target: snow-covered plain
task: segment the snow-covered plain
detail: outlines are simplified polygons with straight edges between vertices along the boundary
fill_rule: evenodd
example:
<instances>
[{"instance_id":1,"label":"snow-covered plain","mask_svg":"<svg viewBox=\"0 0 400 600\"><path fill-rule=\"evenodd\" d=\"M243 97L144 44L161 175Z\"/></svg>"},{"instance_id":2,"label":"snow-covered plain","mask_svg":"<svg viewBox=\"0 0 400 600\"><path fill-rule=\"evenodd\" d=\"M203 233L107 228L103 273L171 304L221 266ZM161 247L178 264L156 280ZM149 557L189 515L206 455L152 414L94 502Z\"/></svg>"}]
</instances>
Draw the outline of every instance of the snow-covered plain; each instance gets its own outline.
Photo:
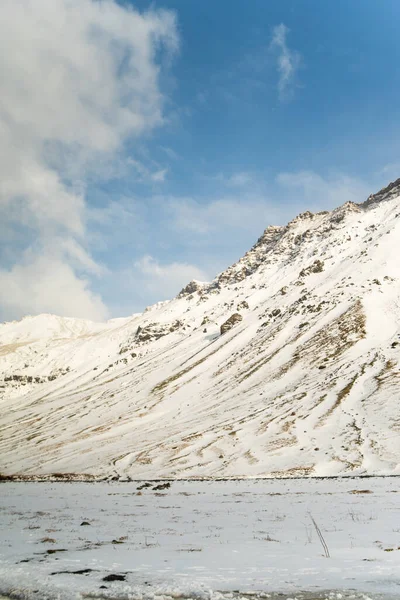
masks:
<instances>
[{"instance_id":1,"label":"snow-covered plain","mask_svg":"<svg viewBox=\"0 0 400 600\"><path fill-rule=\"evenodd\" d=\"M193 597L214 600L225 598L244 598L257 591L259 596L282 593L281 598L350 598L357 599L400 598L400 488L398 478L255 480L220 482L172 482L169 488L155 490L156 482L145 488L137 483L3 483L0 487L0 592L18 599L44 599L75 600L83 597L152 600L167 597ZM319 525L331 556L327 558L311 518ZM110 575L119 575L125 580L110 582L103 579Z\"/></svg>"},{"instance_id":2,"label":"snow-covered plain","mask_svg":"<svg viewBox=\"0 0 400 600\"><path fill-rule=\"evenodd\" d=\"M351 474L400 474L400 179L359 205L348 202L332 212L302 213L286 226L268 227L249 253L209 284L192 282L174 299L148 308L144 313L102 324L44 315L0 325L0 472L6 475L47 476L58 473L74 478L160 478L320 476ZM243 318L221 336L220 326L237 312Z\"/></svg>"}]
</instances>

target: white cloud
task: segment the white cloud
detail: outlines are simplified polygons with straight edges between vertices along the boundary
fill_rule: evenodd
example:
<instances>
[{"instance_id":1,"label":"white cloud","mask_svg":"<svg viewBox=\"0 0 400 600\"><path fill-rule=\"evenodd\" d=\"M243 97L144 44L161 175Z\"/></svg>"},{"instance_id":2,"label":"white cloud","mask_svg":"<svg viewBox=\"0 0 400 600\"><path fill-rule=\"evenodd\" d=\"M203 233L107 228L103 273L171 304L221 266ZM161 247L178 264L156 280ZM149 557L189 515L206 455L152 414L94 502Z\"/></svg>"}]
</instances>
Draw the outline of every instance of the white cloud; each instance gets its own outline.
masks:
<instances>
[{"instance_id":1,"label":"white cloud","mask_svg":"<svg viewBox=\"0 0 400 600\"><path fill-rule=\"evenodd\" d=\"M66 316L96 320L103 320L107 315L107 311L100 297L90 291L89 284L85 278L77 277L72 267L64 260L57 257L52 257L48 254L41 256L36 256L28 251L24 260L14 266L9 270L0 269L0 284L2 309L9 319L19 318L23 315L43 313L54 313Z\"/></svg>"},{"instance_id":2,"label":"white cloud","mask_svg":"<svg viewBox=\"0 0 400 600\"><path fill-rule=\"evenodd\" d=\"M45 293L39 294L37 288L50 286L49 265L57 264L66 277L58 302L55 294L51 301L52 310L61 314L86 314L91 306L97 315L106 313L101 301L90 293L87 280L82 279L82 270L100 273L101 269L90 256L86 235L85 183L88 176L103 175L128 138L137 138L164 122L163 111L164 100L159 83L161 57L177 51L178 43L174 13L156 9L142 14L113 0L3 0L0 24L0 139L2 150L0 165L0 217L2 224L14 229L27 228L35 239L35 246L20 249L20 256L0 276L14 292L15 308L6 300L0 300L0 312L4 318L49 309ZM25 299L18 301L18 289L25 280ZM151 176L161 182L166 174L160 168ZM48 252L59 246L56 259ZM167 51L160 55L160 48Z\"/></svg>"},{"instance_id":3,"label":"white cloud","mask_svg":"<svg viewBox=\"0 0 400 600\"><path fill-rule=\"evenodd\" d=\"M272 39L270 45L270 50L276 55L276 64L279 76L278 85L279 96L282 99L288 98L291 92L295 80L295 76L301 62L301 57L299 53L290 49L287 43L287 36L290 30L282 23L273 28Z\"/></svg>"},{"instance_id":4,"label":"white cloud","mask_svg":"<svg viewBox=\"0 0 400 600\"><path fill-rule=\"evenodd\" d=\"M348 201L356 202L363 202L371 192L370 186L359 179L342 174L336 174L326 177L324 177L312 171L300 171L292 172L280 173L277 178L277 182L289 191L295 190L296 194L295 201L299 203L307 204L310 210L315 210L332 209Z\"/></svg>"},{"instance_id":5,"label":"white cloud","mask_svg":"<svg viewBox=\"0 0 400 600\"><path fill-rule=\"evenodd\" d=\"M66 259L71 266L78 270L93 274L99 276L104 274L108 271L104 266L97 263L93 259L77 241L70 237L56 239L57 246L57 250L56 254L59 254L61 260ZM54 249L49 247L49 251L54 257Z\"/></svg>"}]
</instances>

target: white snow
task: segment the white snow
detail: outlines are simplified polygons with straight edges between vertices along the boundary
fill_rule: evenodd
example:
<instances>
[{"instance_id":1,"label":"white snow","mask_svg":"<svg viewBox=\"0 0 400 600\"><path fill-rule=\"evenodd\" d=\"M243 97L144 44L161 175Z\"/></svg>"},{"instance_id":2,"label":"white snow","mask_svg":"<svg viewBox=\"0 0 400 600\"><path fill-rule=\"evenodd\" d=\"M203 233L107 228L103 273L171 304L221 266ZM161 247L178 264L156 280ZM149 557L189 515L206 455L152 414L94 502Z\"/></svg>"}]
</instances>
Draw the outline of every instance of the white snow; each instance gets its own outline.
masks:
<instances>
[{"instance_id":1,"label":"white snow","mask_svg":"<svg viewBox=\"0 0 400 600\"><path fill-rule=\"evenodd\" d=\"M214 600L226 598L249 598L250 592L262 597L281 592L281 598L357 599L400 598L400 500L398 478L344 478L320 480L265 480L218 482L172 482L170 488L156 491L154 485L138 490L139 483L5 483L0 485L0 592L20 599L31 598L68 600L86 597L149 600L166 598L193 597ZM312 517L320 529L329 551L327 557L313 524ZM109 574L123 575L124 581L106 582L102 579ZM72 572L90 569L86 574Z\"/></svg>"}]
</instances>

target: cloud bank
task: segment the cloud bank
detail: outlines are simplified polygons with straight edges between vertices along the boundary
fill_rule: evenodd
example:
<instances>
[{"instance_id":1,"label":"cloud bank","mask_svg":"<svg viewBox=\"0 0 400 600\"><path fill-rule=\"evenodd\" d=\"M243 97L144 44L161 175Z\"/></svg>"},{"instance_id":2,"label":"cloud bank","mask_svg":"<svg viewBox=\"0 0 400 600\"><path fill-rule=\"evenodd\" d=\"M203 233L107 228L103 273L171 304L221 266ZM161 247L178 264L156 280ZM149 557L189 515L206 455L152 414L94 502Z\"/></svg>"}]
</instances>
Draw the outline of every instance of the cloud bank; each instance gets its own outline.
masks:
<instances>
[{"instance_id":1,"label":"cloud bank","mask_svg":"<svg viewBox=\"0 0 400 600\"><path fill-rule=\"evenodd\" d=\"M103 270L92 257L87 239L87 206L85 195L88 180L103 177L112 170L112 160L122 151L125 140L138 139L163 123L164 96L160 87L161 61L168 59L179 48L175 15L170 11L157 10L141 13L110 0L3 0L0 32L0 219L3 244L1 250L0 289L8 291L0 299L1 318L17 318L29 312L47 311L67 315L100 319L106 317L107 310L101 299L90 291L87 275L97 276ZM166 174L161 172L154 176L162 180Z\"/></svg>"}]
</instances>

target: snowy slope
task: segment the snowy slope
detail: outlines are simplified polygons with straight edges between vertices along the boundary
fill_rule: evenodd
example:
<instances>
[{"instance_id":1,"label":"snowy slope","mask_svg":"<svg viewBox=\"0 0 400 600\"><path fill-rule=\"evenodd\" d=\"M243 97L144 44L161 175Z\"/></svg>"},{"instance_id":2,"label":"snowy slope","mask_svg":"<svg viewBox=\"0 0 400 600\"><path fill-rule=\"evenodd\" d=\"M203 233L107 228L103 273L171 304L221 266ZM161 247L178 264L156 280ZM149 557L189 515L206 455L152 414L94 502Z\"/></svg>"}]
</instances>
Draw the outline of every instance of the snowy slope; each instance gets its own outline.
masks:
<instances>
[{"instance_id":1,"label":"snowy slope","mask_svg":"<svg viewBox=\"0 0 400 600\"><path fill-rule=\"evenodd\" d=\"M347 203L332 212L303 213L284 227L268 227L252 249L238 262L209 283L191 282L175 299L150 307L142 314L101 324L46 315L0 325L0 472L7 474L43 475L53 473L70 473L119 478L198 477L315 476L345 474L400 474L400 372L398 364L400 339L400 179L361 204ZM237 312L243 318L221 336L219 327Z\"/></svg>"}]
</instances>

